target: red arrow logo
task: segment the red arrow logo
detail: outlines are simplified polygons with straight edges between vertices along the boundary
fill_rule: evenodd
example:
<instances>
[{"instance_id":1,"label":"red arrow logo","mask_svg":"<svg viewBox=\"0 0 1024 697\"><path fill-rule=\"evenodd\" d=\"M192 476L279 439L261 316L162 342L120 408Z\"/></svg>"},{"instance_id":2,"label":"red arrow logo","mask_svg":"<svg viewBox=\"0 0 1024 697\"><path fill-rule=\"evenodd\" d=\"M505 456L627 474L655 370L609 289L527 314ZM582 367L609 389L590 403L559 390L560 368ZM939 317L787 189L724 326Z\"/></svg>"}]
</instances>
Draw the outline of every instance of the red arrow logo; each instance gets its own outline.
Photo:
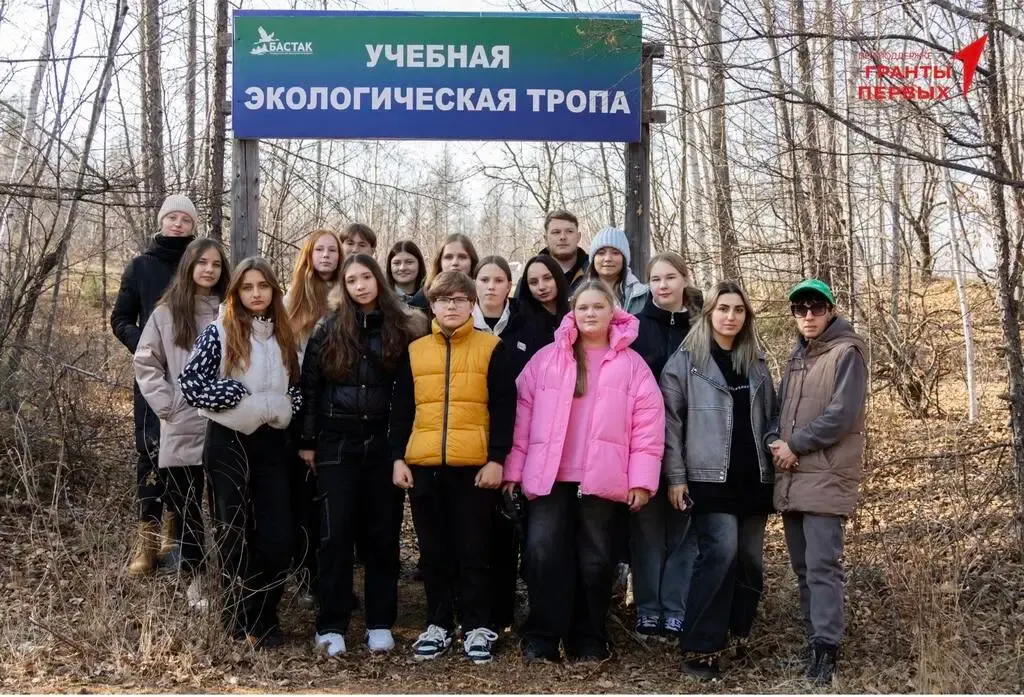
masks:
<instances>
[{"instance_id":1,"label":"red arrow logo","mask_svg":"<svg viewBox=\"0 0 1024 697\"><path fill-rule=\"evenodd\" d=\"M963 48L953 55L953 58L959 60L964 64L963 87L963 93L966 94L969 90L984 47L987 40L987 34L967 46Z\"/></svg>"}]
</instances>

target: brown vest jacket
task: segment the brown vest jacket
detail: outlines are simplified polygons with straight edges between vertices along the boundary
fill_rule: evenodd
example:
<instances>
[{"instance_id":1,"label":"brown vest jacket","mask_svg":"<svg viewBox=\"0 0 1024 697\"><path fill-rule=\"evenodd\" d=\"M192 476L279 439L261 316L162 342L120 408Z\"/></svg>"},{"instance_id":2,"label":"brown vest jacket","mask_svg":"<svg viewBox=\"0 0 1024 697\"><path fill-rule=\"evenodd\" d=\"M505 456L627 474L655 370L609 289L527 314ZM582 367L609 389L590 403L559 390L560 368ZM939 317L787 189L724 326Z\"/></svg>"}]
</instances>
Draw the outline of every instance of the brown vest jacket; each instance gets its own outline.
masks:
<instances>
[{"instance_id":1,"label":"brown vest jacket","mask_svg":"<svg viewBox=\"0 0 1024 697\"><path fill-rule=\"evenodd\" d=\"M865 442L865 406L861 404L854 428L834 445L815 452L801 455L796 469L790 472L776 471L774 502L776 510L848 516L856 509ZM863 357L866 353L864 343L844 319L841 325L830 327L820 338L798 346L787 363L783 381L784 394L780 394L781 406L781 439L788 442L794 431L802 428L822 414L833 398L835 390L835 375L838 362L848 351L859 351Z\"/></svg>"}]
</instances>

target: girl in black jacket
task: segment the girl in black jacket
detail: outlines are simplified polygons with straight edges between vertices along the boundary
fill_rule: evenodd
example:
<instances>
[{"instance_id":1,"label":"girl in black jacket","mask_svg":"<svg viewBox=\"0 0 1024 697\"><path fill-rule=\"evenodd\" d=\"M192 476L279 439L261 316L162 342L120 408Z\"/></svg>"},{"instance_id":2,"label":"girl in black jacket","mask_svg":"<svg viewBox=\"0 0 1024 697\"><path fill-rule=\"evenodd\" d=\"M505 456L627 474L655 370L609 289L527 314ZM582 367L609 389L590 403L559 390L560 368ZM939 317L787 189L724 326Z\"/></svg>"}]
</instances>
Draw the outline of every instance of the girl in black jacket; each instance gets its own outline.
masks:
<instances>
[{"instance_id":1,"label":"girl in black jacket","mask_svg":"<svg viewBox=\"0 0 1024 697\"><path fill-rule=\"evenodd\" d=\"M124 269L119 290L112 309L110 321L114 335L134 355L148 319L171 282L188 245L195 239L194 231L198 221L198 214L192 202L183 195L177 194L167 197L157 215L159 230L146 251L132 259ZM180 536L170 509L165 514L163 502L165 488L156 463L159 446L159 420L134 383L134 431L137 456L136 469L136 496L139 514L138 536L128 572L134 576L153 572L158 560L167 557L173 550ZM164 524L162 538L159 530L162 516Z\"/></svg>"},{"instance_id":2,"label":"girl in black jacket","mask_svg":"<svg viewBox=\"0 0 1024 697\"><path fill-rule=\"evenodd\" d=\"M500 336L516 378L536 352L553 339L553 332L549 334L546 319L552 314L541 308L542 315L522 311L518 302L509 296L512 286L512 274L508 262L501 256L492 255L481 259L474 270L478 300L473 311L475 329ZM518 569L519 547L515 528L504 500L497 500L493 520L493 540L491 546L491 573L493 593L491 628L499 633L512 625L514 617L516 578ZM556 275L565 286L564 273ZM558 288L552 280L549 285ZM558 299L556 291L551 297Z\"/></svg>"},{"instance_id":3,"label":"girl in black jacket","mask_svg":"<svg viewBox=\"0 0 1024 697\"><path fill-rule=\"evenodd\" d=\"M353 573L353 549L358 513L365 515L365 617L370 651L387 651L395 647L391 629L396 620L402 492L392 484L392 461L387 438L395 371L407 352L409 342L427 333L426 320L418 311L405 308L392 291L374 258L358 253L345 259L341 271L341 287L331 294L331 312L309 341L302 369L304 404L300 456L315 473L321 506L320 569L315 644L331 657L347 651L344 636L350 620Z\"/></svg>"},{"instance_id":4,"label":"girl in black jacket","mask_svg":"<svg viewBox=\"0 0 1024 697\"><path fill-rule=\"evenodd\" d=\"M637 613L635 631L642 636L661 635L671 639L680 636L683 628L685 604L697 550L695 535L689 532L689 515L676 510L669 503L666 483L663 478L657 493L642 510L630 515L630 553L632 565L633 590ZM648 265L649 297L639 316L640 324L638 336L632 346L645 360L659 379L669 357L676 352L689 331L691 324L700 318L702 299L700 291L689 285L689 275L683 258L675 252L665 252L655 256Z\"/></svg>"},{"instance_id":5,"label":"girl in black jacket","mask_svg":"<svg viewBox=\"0 0 1024 697\"><path fill-rule=\"evenodd\" d=\"M516 296L523 311L533 316L537 327L538 336L542 346L554 341L554 333L569 310L570 289L564 273L554 259L545 253L529 259L524 267L517 290Z\"/></svg>"}]
</instances>

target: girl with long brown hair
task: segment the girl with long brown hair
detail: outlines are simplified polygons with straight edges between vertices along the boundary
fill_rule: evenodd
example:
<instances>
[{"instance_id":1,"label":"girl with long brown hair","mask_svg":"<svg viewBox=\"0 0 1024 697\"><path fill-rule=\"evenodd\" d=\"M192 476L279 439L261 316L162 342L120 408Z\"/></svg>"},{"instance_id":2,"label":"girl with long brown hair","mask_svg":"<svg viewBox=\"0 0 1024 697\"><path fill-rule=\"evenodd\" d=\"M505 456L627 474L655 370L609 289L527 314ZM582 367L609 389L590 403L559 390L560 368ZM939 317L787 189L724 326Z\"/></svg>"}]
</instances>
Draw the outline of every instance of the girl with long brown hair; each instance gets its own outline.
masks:
<instances>
[{"instance_id":1,"label":"girl with long brown hair","mask_svg":"<svg viewBox=\"0 0 1024 697\"><path fill-rule=\"evenodd\" d=\"M431 312L430 304L426 294L433 280L441 273L447 271L458 271L470 277L479 262L479 256L470 237L462 233L452 233L446 237L444 242L434 255L422 288L410 301L410 305L424 311L429 317Z\"/></svg>"},{"instance_id":2,"label":"girl with long brown hair","mask_svg":"<svg viewBox=\"0 0 1024 697\"><path fill-rule=\"evenodd\" d=\"M274 648L283 642L277 612L290 552L290 506L288 468L294 465L294 451L289 444L288 427L301 404L298 358L294 336L284 307L282 290L269 263L257 257L241 261L226 292L223 315L201 333L178 380L185 400L209 420L203 457L212 490L216 540L220 557L224 620L231 634L259 648Z\"/></svg>"},{"instance_id":3,"label":"girl with long brown hair","mask_svg":"<svg viewBox=\"0 0 1024 697\"><path fill-rule=\"evenodd\" d=\"M158 464L167 495L166 504L181 524L179 555L176 565L186 578L193 577L204 562L202 504L205 481L202 465L202 454L206 428L205 420L184 401L177 379L186 363L197 335L216 319L219 305L226 292L230 275L230 266L224 247L216 240L204 238L189 243L170 286L147 321L134 356L134 373L141 393L160 421L160 446L158 452ZM191 604L198 605L202 599L197 577L191 579L187 595Z\"/></svg>"},{"instance_id":4,"label":"girl with long brown hair","mask_svg":"<svg viewBox=\"0 0 1024 697\"><path fill-rule=\"evenodd\" d=\"M396 619L403 492L392 484L392 464L387 434L397 367L407 358L409 342L427 333L427 320L419 311L406 308L393 293L375 259L363 253L347 257L341 268L342 285L330 295L331 312L310 339L301 373L305 407L301 421L300 456L316 474L317 495L326 529L321 530L319 553L319 601L314 642L318 649L333 657L346 651L345 636L350 620L353 583L353 544L359 530L363 535L360 551L365 565L365 614L368 648L375 653L395 647L391 629Z\"/></svg>"}]
</instances>

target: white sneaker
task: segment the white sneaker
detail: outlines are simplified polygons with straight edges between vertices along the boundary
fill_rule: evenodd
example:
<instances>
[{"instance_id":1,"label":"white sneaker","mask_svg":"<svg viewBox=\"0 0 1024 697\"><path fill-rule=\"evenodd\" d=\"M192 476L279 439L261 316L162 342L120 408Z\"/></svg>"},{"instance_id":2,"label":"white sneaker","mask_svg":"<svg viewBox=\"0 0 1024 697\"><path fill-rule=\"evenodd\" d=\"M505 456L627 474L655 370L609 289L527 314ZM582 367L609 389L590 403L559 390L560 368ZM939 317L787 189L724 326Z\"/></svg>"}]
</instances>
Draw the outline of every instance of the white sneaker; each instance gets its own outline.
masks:
<instances>
[{"instance_id":1,"label":"white sneaker","mask_svg":"<svg viewBox=\"0 0 1024 697\"><path fill-rule=\"evenodd\" d=\"M322 635L318 633L315 636L315 644L317 649L325 653L329 657L334 657L346 652L346 648L344 636L338 633L331 632Z\"/></svg>"},{"instance_id":2,"label":"white sneaker","mask_svg":"<svg viewBox=\"0 0 1024 697\"><path fill-rule=\"evenodd\" d=\"M372 629L367 631L367 647L372 652L386 652L392 650L395 646L395 642L391 630L387 629Z\"/></svg>"},{"instance_id":3,"label":"white sneaker","mask_svg":"<svg viewBox=\"0 0 1024 697\"><path fill-rule=\"evenodd\" d=\"M189 605L193 610L204 611L209 608L209 600L202 595L202 585L198 576L191 581L186 591L186 598Z\"/></svg>"},{"instance_id":4,"label":"white sneaker","mask_svg":"<svg viewBox=\"0 0 1024 697\"><path fill-rule=\"evenodd\" d=\"M465 654L473 663L480 664L489 663L492 659L492 651L493 643L498 640L498 635L491 630L485 627L481 627L472 630L465 634L463 645Z\"/></svg>"},{"instance_id":5,"label":"white sneaker","mask_svg":"<svg viewBox=\"0 0 1024 697\"><path fill-rule=\"evenodd\" d=\"M440 626L431 624L418 638L412 645L414 660L433 660L447 652L451 647L453 635Z\"/></svg>"}]
</instances>

